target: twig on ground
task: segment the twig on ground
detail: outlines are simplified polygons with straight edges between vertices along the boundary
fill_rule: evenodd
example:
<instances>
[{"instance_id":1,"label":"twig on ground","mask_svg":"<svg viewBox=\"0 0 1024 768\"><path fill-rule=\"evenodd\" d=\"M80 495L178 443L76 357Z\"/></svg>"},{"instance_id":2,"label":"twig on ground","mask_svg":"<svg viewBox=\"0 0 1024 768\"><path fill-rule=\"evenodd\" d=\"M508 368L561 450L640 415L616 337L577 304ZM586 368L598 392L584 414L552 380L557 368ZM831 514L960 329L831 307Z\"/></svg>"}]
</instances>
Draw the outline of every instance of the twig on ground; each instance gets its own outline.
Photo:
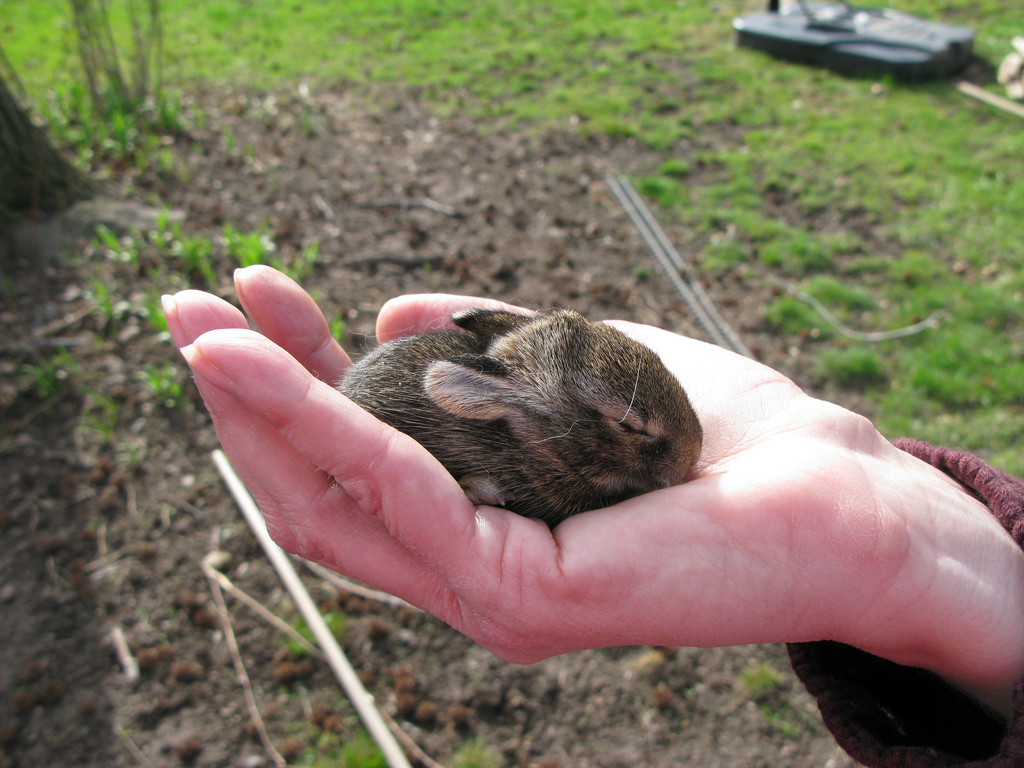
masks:
<instances>
[{"instance_id":1,"label":"twig on ground","mask_svg":"<svg viewBox=\"0 0 1024 768\"><path fill-rule=\"evenodd\" d=\"M213 451L213 460L236 502L313 634L323 651L329 664L370 734L377 744L390 768L413 768L373 698L363 685L297 574L288 556L271 538L260 510L221 450Z\"/></svg>"},{"instance_id":2,"label":"twig on ground","mask_svg":"<svg viewBox=\"0 0 1024 768\"><path fill-rule=\"evenodd\" d=\"M132 682L139 678L140 668L138 663L132 653L125 637L123 630L119 625L115 625L111 631L111 637L117 657L122 667L124 676L127 682Z\"/></svg>"},{"instance_id":3,"label":"twig on ground","mask_svg":"<svg viewBox=\"0 0 1024 768\"><path fill-rule=\"evenodd\" d=\"M394 608L409 608L419 612L423 611L402 599L381 591L370 588L350 580L327 568L318 564L303 560L305 566L333 586L347 591L361 597L374 600Z\"/></svg>"},{"instance_id":4,"label":"twig on ground","mask_svg":"<svg viewBox=\"0 0 1024 768\"><path fill-rule=\"evenodd\" d=\"M231 580L220 571L210 566L207 576L215 579L220 587L253 610L261 617L300 645L307 651L321 660L325 660L322 652L304 637L293 627L281 619L254 598L233 584Z\"/></svg>"},{"instance_id":5,"label":"twig on ground","mask_svg":"<svg viewBox=\"0 0 1024 768\"><path fill-rule=\"evenodd\" d=\"M450 206L440 203L429 198L424 198L416 200L404 200L372 201L357 204L359 208L367 209L380 208L399 208L405 210L415 207L421 207L448 216L454 217L458 215L456 209Z\"/></svg>"},{"instance_id":6,"label":"twig on ground","mask_svg":"<svg viewBox=\"0 0 1024 768\"><path fill-rule=\"evenodd\" d=\"M153 764L138 747L127 732L121 725L116 725L114 731L123 745L136 761L149 768L154 768Z\"/></svg>"},{"instance_id":7,"label":"twig on ground","mask_svg":"<svg viewBox=\"0 0 1024 768\"><path fill-rule=\"evenodd\" d=\"M96 310L95 304L88 303L74 312L62 316L32 330L32 336L36 339L40 339L55 336L75 325Z\"/></svg>"},{"instance_id":8,"label":"twig on ground","mask_svg":"<svg viewBox=\"0 0 1024 768\"><path fill-rule=\"evenodd\" d=\"M137 495L134 483L129 480L125 485L126 503L126 508L129 514L129 516L134 518L139 516L139 512L137 504Z\"/></svg>"},{"instance_id":9,"label":"twig on ground","mask_svg":"<svg viewBox=\"0 0 1024 768\"><path fill-rule=\"evenodd\" d=\"M435 761L420 748L413 738L403 731L388 713L381 709L381 714L386 721L397 738L414 760L426 768L445 768L443 765Z\"/></svg>"},{"instance_id":10,"label":"twig on ground","mask_svg":"<svg viewBox=\"0 0 1024 768\"><path fill-rule=\"evenodd\" d=\"M975 99L1022 118L1024 118L1024 106L1023 106L966 81L957 81L956 86L957 90L966 95Z\"/></svg>"},{"instance_id":11,"label":"twig on ground","mask_svg":"<svg viewBox=\"0 0 1024 768\"><path fill-rule=\"evenodd\" d=\"M209 554L202 563L202 568L210 584L211 590L235 669L238 681L242 688L251 720L264 747L277 767L281 768L287 764L274 745L261 718L252 688L244 665L219 583L214 574L215 570L208 560Z\"/></svg>"},{"instance_id":12,"label":"twig on ground","mask_svg":"<svg viewBox=\"0 0 1024 768\"><path fill-rule=\"evenodd\" d=\"M326 200L318 193L314 193L312 196L312 201L323 214L326 220L334 220L335 214L332 208Z\"/></svg>"}]
</instances>

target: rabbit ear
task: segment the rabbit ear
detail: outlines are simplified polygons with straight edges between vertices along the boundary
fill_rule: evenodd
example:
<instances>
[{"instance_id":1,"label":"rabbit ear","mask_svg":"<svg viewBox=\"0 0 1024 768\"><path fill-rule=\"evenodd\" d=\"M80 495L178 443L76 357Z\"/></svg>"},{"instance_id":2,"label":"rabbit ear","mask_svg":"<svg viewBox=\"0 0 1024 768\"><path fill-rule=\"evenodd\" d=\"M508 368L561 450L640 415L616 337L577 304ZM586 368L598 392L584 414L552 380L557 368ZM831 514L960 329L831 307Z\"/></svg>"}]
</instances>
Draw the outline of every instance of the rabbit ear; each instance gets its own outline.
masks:
<instances>
[{"instance_id":1,"label":"rabbit ear","mask_svg":"<svg viewBox=\"0 0 1024 768\"><path fill-rule=\"evenodd\" d=\"M515 409L514 405L515 393L508 367L497 359L483 355L463 355L453 359L434 362L427 369L424 381L426 393L439 407L456 416L481 420L493 420L509 416Z\"/></svg>"},{"instance_id":2,"label":"rabbit ear","mask_svg":"<svg viewBox=\"0 0 1024 768\"><path fill-rule=\"evenodd\" d=\"M472 333L487 337L503 335L536 321L537 317L526 316L505 311L476 308L458 312L452 315L453 322L458 326Z\"/></svg>"}]
</instances>

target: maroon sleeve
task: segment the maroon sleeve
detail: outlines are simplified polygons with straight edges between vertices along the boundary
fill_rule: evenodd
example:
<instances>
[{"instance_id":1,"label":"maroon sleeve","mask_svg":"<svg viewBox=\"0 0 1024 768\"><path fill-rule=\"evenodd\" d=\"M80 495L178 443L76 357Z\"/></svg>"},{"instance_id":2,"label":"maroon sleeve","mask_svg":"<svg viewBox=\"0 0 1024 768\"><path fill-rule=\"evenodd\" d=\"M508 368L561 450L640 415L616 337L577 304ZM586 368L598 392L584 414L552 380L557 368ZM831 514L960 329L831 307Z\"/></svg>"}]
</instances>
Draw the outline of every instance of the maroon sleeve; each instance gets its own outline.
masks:
<instances>
[{"instance_id":1,"label":"maroon sleeve","mask_svg":"<svg viewBox=\"0 0 1024 768\"><path fill-rule=\"evenodd\" d=\"M1024 765L1024 680L1016 684L1013 697L1013 714L1009 724L993 717L984 708L928 671L898 665L837 642L790 643L789 652L795 672L817 701L825 723L840 744L854 759L871 768L1008 768ZM910 440L898 440L895 445L963 483L965 489L984 502L1020 546L1024 547L1024 483L971 455Z\"/></svg>"}]
</instances>

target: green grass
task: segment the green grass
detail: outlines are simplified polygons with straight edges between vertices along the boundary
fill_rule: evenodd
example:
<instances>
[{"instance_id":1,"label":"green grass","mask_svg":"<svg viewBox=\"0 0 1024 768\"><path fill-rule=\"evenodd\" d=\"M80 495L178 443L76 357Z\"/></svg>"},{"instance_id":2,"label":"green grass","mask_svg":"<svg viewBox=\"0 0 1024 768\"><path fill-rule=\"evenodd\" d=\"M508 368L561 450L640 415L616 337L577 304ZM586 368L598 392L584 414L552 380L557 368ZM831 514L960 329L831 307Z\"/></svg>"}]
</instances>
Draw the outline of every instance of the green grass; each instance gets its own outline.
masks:
<instances>
[{"instance_id":1,"label":"green grass","mask_svg":"<svg viewBox=\"0 0 1024 768\"><path fill-rule=\"evenodd\" d=\"M1024 340L1020 310L1024 295L1024 174L1019 121L968 100L942 82L913 86L846 78L806 67L773 63L759 53L733 48L732 16L762 4L656 4L625 0L576 0L542 4L532 0L352 0L346 3L215 0L204 4L163 0L167 81L179 89L212 78L250 87L357 86L375 98L392 98L377 84L415 84L440 113L459 107L479 117L481 127L563 128L637 138L660 152L661 161L635 181L658 207L658 216L684 224L701 248L693 256L707 270L768 270L817 297L846 324L866 330L897 328L939 312L941 326L916 336L869 346L843 339L808 307L785 295L768 307L765 322L779 333L816 339L817 377L869 394L882 430L966 447L1017 473L1024 473L1020 412L1024 405ZM53 91L69 100L78 68L65 0L0 0L0 29L4 48L39 104ZM996 65L1019 30L1019 8L1000 0L907 0L900 9L975 27L978 53ZM176 238L183 250L175 255L208 282L206 246ZM100 142L146 147L127 125L96 128ZM273 257L247 234L230 245L237 260Z\"/></svg>"}]
</instances>

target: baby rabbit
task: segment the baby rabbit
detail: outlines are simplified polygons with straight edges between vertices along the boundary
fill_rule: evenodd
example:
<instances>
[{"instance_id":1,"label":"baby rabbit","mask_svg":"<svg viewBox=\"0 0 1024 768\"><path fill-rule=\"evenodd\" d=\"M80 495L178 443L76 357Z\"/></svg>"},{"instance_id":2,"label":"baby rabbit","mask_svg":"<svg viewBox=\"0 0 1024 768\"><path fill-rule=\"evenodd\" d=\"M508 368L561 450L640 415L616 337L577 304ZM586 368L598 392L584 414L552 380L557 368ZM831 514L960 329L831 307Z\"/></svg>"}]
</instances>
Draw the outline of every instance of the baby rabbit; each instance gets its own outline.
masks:
<instances>
[{"instance_id":1,"label":"baby rabbit","mask_svg":"<svg viewBox=\"0 0 1024 768\"><path fill-rule=\"evenodd\" d=\"M576 312L558 309L536 317L500 311L472 309L454 314L452 320L463 330L407 337L379 346L354 366L337 388L379 419L416 439L448 469L475 504L497 505L545 521L552 527L569 515L604 507L641 493L684 482L702 447L702 428L682 387L654 352L608 325L592 323Z\"/></svg>"}]
</instances>

